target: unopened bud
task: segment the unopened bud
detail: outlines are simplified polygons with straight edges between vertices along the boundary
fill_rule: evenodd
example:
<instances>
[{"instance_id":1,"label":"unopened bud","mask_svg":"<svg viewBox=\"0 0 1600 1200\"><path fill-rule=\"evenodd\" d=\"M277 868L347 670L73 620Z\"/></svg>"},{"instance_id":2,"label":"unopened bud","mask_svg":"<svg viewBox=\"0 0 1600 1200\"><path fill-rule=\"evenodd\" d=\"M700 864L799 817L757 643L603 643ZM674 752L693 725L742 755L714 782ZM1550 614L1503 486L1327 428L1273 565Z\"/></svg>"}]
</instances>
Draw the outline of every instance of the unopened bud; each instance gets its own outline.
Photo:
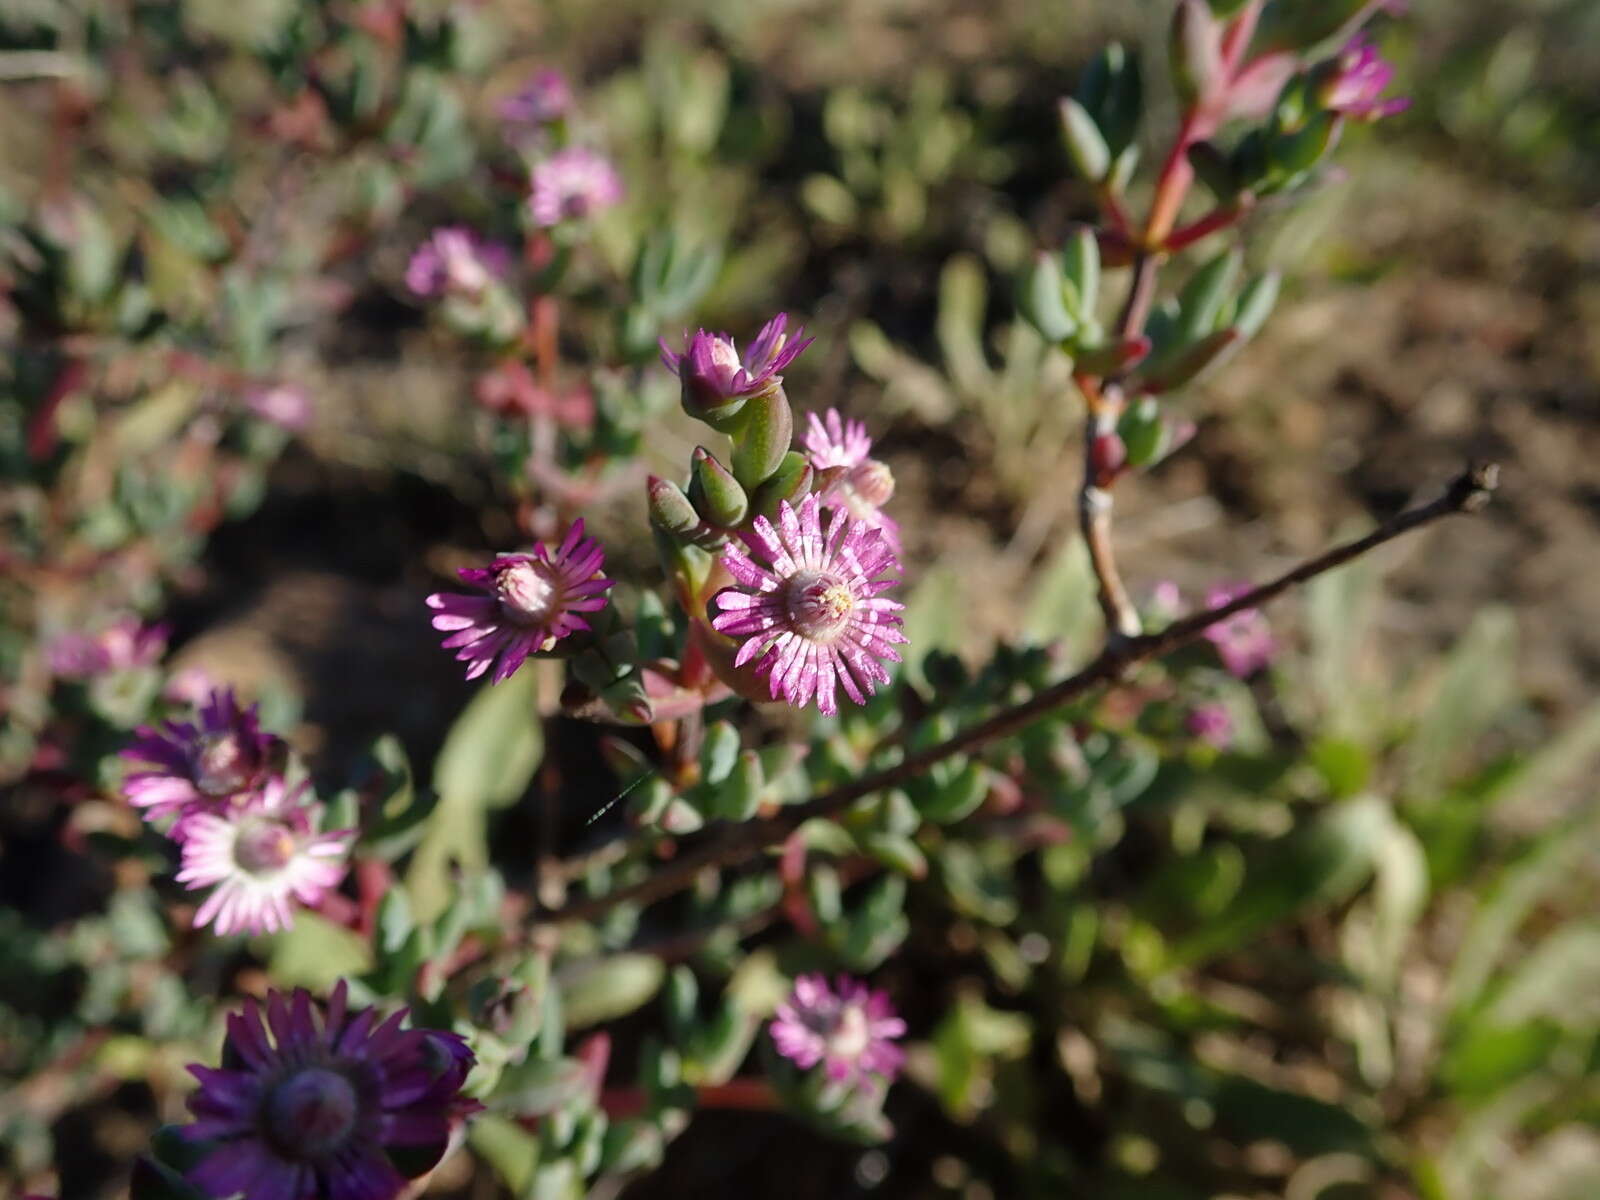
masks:
<instances>
[{"instance_id":1,"label":"unopened bud","mask_svg":"<svg viewBox=\"0 0 1600 1200\"><path fill-rule=\"evenodd\" d=\"M648 506L651 523L664 532L679 537L687 537L695 532L702 523L699 515L686 495L675 483L651 475L647 482Z\"/></svg>"},{"instance_id":2,"label":"unopened bud","mask_svg":"<svg viewBox=\"0 0 1600 1200\"><path fill-rule=\"evenodd\" d=\"M869 457L850 470L848 476L849 485L860 499L874 508L882 508L894 494L895 482L890 468L882 461Z\"/></svg>"},{"instance_id":3,"label":"unopened bud","mask_svg":"<svg viewBox=\"0 0 1600 1200\"><path fill-rule=\"evenodd\" d=\"M1126 466L1128 458L1127 448L1116 432L1098 434L1091 444L1091 462L1095 487L1109 488Z\"/></svg>"},{"instance_id":4,"label":"unopened bud","mask_svg":"<svg viewBox=\"0 0 1600 1200\"><path fill-rule=\"evenodd\" d=\"M745 519L749 506L747 493L727 468L703 447L697 447L694 451L689 499L711 524L725 528L736 526Z\"/></svg>"}]
</instances>

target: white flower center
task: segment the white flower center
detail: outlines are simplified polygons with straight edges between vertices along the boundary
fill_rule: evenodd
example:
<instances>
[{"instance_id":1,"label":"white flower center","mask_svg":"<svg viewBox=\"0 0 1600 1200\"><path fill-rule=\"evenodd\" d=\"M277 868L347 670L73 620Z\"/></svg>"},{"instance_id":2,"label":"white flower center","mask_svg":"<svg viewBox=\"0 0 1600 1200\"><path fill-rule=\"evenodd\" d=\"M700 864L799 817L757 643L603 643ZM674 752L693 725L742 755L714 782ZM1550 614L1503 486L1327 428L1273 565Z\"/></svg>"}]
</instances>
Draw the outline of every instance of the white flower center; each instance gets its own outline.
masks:
<instances>
[{"instance_id":1,"label":"white flower center","mask_svg":"<svg viewBox=\"0 0 1600 1200\"><path fill-rule=\"evenodd\" d=\"M794 629L809 640L825 642L834 640L849 626L856 603L856 597L848 584L834 575L811 571L800 571L787 581L785 592L786 612Z\"/></svg>"},{"instance_id":2,"label":"white flower center","mask_svg":"<svg viewBox=\"0 0 1600 1200\"><path fill-rule=\"evenodd\" d=\"M359 1111L358 1096L350 1080L337 1071L323 1067L308 1067L287 1078L270 1092L265 1107L266 1122L273 1142L293 1160L323 1158L338 1150L355 1128Z\"/></svg>"},{"instance_id":3,"label":"white flower center","mask_svg":"<svg viewBox=\"0 0 1600 1200\"><path fill-rule=\"evenodd\" d=\"M850 1004L840 1010L832 1029L826 1036L830 1057L855 1062L864 1054L871 1042L870 1026L864 1011L859 1005Z\"/></svg>"},{"instance_id":4,"label":"white flower center","mask_svg":"<svg viewBox=\"0 0 1600 1200\"><path fill-rule=\"evenodd\" d=\"M557 608L560 600L559 589L548 565L537 560L523 560L502 568L497 579L497 591L502 609L511 620L524 625L536 625L548 619Z\"/></svg>"},{"instance_id":5,"label":"white flower center","mask_svg":"<svg viewBox=\"0 0 1600 1200\"><path fill-rule=\"evenodd\" d=\"M236 733L225 731L202 735L193 756L194 784L207 796L218 797L228 796L246 787L253 772L245 749Z\"/></svg>"},{"instance_id":6,"label":"white flower center","mask_svg":"<svg viewBox=\"0 0 1600 1200\"><path fill-rule=\"evenodd\" d=\"M240 868L253 875L269 874L283 868L293 859L296 851L296 840L291 830L280 822L269 820L260 820L249 823L238 833L233 857Z\"/></svg>"},{"instance_id":7,"label":"white flower center","mask_svg":"<svg viewBox=\"0 0 1600 1200\"><path fill-rule=\"evenodd\" d=\"M720 337L712 336L709 354L718 384L724 387L730 387L736 374L743 366L735 346L731 341Z\"/></svg>"}]
</instances>

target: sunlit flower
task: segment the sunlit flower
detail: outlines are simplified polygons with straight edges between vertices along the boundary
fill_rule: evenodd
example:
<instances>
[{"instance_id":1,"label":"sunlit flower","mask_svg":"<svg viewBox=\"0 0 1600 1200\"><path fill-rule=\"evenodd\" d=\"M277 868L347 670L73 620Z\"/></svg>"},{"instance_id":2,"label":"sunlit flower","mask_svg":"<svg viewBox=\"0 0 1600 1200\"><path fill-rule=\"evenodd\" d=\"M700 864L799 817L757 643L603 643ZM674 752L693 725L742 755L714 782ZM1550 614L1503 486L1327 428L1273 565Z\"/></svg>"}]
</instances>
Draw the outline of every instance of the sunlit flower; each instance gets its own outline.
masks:
<instances>
[{"instance_id":1,"label":"sunlit flower","mask_svg":"<svg viewBox=\"0 0 1600 1200\"><path fill-rule=\"evenodd\" d=\"M291 787L276 776L255 793L221 813L205 812L188 817L183 824L183 850L177 880L192 890L213 889L194 916L194 927L212 925L218 934L273 932L293 925L291 900L313 907L344 878L351 831L318 832L322 806L306 799L308 784Z\"/></svg>"},{"instance_id":2,"label":"sunlit flower","mask_svg":"<svg viewBox=\"0 0 1600 1200\"><path fill-rule=\"evenodd\" d=\"M1226 706L1219 703L1205 703L1196 707L1187 714L1184 723L1186 731L1194 737L1219 749L1226 749L1232 742L1234 734L1233 720Z\"/></svg>"},{"instance_id":3,"label":"sunlit flower","mask_svg":"<svg viewBox=\"0 0 1600 1200\"><path fill-rule=\"evenodd\" d=\"M827 1078L843 1084L870 1074L892 1079L902 1064L905 1053L892 1041L906 1033L905 1023L896 1015L887 994L841 974L834 989L820 973L798 976L788 1000L779 1006L769 1029L778 1052L806 1070L822 1062Z\"/></svg>"},{"instance_id":4,"label":"sunlit flower","mask_svg":"<svg viewBox=\"0 0 1600 1200\"><path fill-rule=\"evenodd\" d=\"M572 94L565 76L556 69L543 69L534 73L517 92L501 101L497 110L502 119L515 125L543 125L557 120L566 115L572 104Z\"/></svg>"},{"instance_id":5,"label":"sunlit flower","mask_svg":"<svg viewBox=\"0 0 1600 1200\"><path fill-rule=\"evenodd\" d=\"M804 443L811 464L818 473L818 489L823 507L843 508L853 516L880 530L897 556L902 552L898 523L881 510L894 493L895 481L888 465L870 456L872 440L861 422L844 420L836 410L830 408L822 419L814 413L808 414L808 428Z\"/></svg>"},{"instance_id":6,"label":"sunlit flower","mask_svg":"<svg viewBox=\"0 0 1600 1200\"><path fill-rule=\"evenodd\" d=\"M718 412L781 384L783 372L814 339L803 338L803 327L791 338L786 334L787 315L781 312L767 322L741 355L731 336L697 330L682 353L669 349L664 340L660 343L663 363L682 380L684 408L695 416Z\"/></svg>"},{"instance_id":7,"label":"sunlit flower","mask_svg":"<svg viewBox=\"0 0 1600 1200\"><path fill-rule=\"evenodd\" d=\"M782 501L776 527L764 517L755 518L751 532L745 534L748 552L730 544L720 562L739 584L717 593L713 628L743 642L735 658L735 668L755 661L757 674L767 676L771 696L803 708L814 696L819 712L836 714L838 687L859 705L890 677L882 662L901 660L895 645L906 641L897 612L903 605L881 595L899 581L881 576L900 567L884 533L838 508L832 513L825 534L820 523L818 496L807 495L797 510Z\"/></svg>"},{"instance_id":8,"label":"sunlit flower","mask_svg":"<svg viewBox=\"0 0 1600 1200\"><path fill-rule=\"evenodd\" d=\"M580 220L616 203L622 196L621 180L611 162L598 152L582 147L570 147L559 151L533 166L531 176L530 213L536 225L547 227L556 225L565 220Z\"/></svg>"},{"instance_id":9,"label":"sunlit flower","mask_svg":"<svg viewBox=\"0 0 1600 1200\"><path fill-rule=\"evenodd\" d=\"M221 1067L189 1066L200 1084L187 1101L196 1120L182 1129L184 1137L209 1149L186 1178L209 1195L257 1200L394 1200L412 1179L430 1172L445 1155L460 1121L481 1107L459 1093L475 1057L462 1039L453 1033L403 1027L407 1014L403 1010L382 1021L374 1008L349 1009L344 981L334 987L325 1009L299 988L289 995L269 990L264 1013L253 998L228 1018Z\"/></svg>"},{"instance_id":10,"label":"sunlit flower","mask_svg":"<svg viewBox=\"0 0 1600 1200\"><path fill-rule=\"evenodd\" d=\"M124 792L131 804L144 809L147 821L176 815L180 822L173 835L182 837L181 827L191 816L223 808L232 798L257 790L268 778L280 740L261 731L255 707L241 709L231 689L217 689L199 709L193 722L167 721L160 727L140 727L136 741L121 753L125 759L150 769L136 770L123 781Z\"/></svg>"},{"instance_id":11,"label":"sunlit flower","mask_svg":"<svg viewBox=\"0 0 1600 1200\"><path fill-rule=\"evenodd\" d=\"M1383 59L1375 43L1366 34L1357 34L1332 62L1324 65L1318 97L1324 108L1355 120L1374 121L1406 111L1412 105L1408 97L1383 98L1382 93L1388 88L1395 74L1395 66Z\"/></svg>"},{"instance_id":12,"label":"sunlit flower","mask_svg":"<svg viewBox=\"0 0 1600 1200\"><path fill-rule=\"evenodd\" d=\"M569 634L591 628L582 614L602 610L607 602L605 593L615 582L600 575L605 553L597 541L583 536L584 523L579 519L553 554L539 543L530 552L499 556L485 569L460 569L459 578L489 594L482 596L439 593L427 597L434 628L450 634L441 645L457 650L456 659L469 663L465 677L474 679L495 667L490 681L498 683L513 674L531 653L544 651Z\"/></svg>"},{"instance_id":13,"label":"sunlit flower","mask_svg":"<svg viewBox=\"0 0 1600 1200\"><path fill-rule=\"evenodd\" d=\"M1265 617L1257 608L1243 610L1224 620L1208 627L1204 635L1215 647L1226 669L1238 678L1246 678L1270 664L1278 647ZM1230 602L1248 589L1242 585L1217 587L1210 590L1206 598L1206 607L1212 609Z\"/></svg>"},{"instance_id":14,"label":"sunlit flower","mask_svg":"<svg viewBox=\"0 0 1600 1200\"><path fill-rule=\"evenodd\" d=\"M432 297L447 293L476 298L496 278L504 274L510 265L510 252L505 246L484 240L472 231L463 227L442 227L437 229L414 251L406 270L406 282L411 291L422 297Z\"/></svg>"}]
</instances>

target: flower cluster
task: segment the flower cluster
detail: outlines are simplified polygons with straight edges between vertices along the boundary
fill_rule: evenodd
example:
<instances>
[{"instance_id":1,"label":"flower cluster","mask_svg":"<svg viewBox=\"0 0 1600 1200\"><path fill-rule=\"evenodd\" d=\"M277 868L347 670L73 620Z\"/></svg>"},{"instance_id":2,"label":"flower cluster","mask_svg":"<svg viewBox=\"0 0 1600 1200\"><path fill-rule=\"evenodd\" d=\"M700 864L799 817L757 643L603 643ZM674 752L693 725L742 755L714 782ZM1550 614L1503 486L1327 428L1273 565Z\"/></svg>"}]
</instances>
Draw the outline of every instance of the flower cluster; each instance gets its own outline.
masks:
<instances>
[{"instance_id":1,"label":"flower cluster","mask_svg":"<svg viewBox=\"0 0 1600 1200\"><path fill-rule=\"evenodd\" d=\"M483 596L436 593L427 598L434 628L448 634L442 644L467 665L466 678L475 679L492 669L491 682L498 683L511 676L531 654L550 650L558 640L591 627L583 615L604 609L612 582L601 574L605 553L597 541L585 537L583 520L574 523L554 553L540 542L527 552L501 555L485 568L460 569L459 578L487 594Z\"/></svg>"},{"instance_id":2,"label":"flower cluster","mask_svg":"<svg viewBox=\"0 0 1600 1200\"><path fill-rule=\"evenodd\" d=\"M890 1081L903 1064L904 1052L893 1042L907 1031L905 1022L897 1016L887 994L846 976L839 976L833 988L821 973L798 976L788 998L778 1009L769 1029L778 1052L806 1070L821 1064L828 1079L837 1083L852 1083L874 1075Z\"/></svg>"},{"instance_id":3,"label":"flower cluster","mask_svg":"<svg viewBox=\"0 0 1600 1200\"><path fill-rule=\"evenodd\" d=\"M213 690L191 721L169 721L160 727L143 727L122 756L136 767L124 778L124 795L152 823L171 821L164 832L180 847L181 865L177 878L191 890L212 889L194 916L195 927L211 925L221 934L271 932L293 925L291 901L314 906L343 879L352 831L320 832L323 811L305 783L292 786L281 775L282 741L261 730L255 708L242 709L231 690Z\"/></svg>"},{"instance_id":4,"label":"flower cluster","mask_svg":"<svg viewBox=\"0 0 1600 1200\"><path fill-rule=\"evenodd\" d=\"M189 1066L200 1085L188 1099L195 1120L181 1131L204 1152L187 1179L210 1196L391 1200L443 1159L462 1120L481 1107L460 1093L475 1056L458 1034L406 1027L404 1009L381 1021L375 1009L349 1007L346 983L339 981L323 1009L303 988L288 995L269 990L263 1009L253 998L228 1019L221 1067Z\"/></svg>"}]
</instances>

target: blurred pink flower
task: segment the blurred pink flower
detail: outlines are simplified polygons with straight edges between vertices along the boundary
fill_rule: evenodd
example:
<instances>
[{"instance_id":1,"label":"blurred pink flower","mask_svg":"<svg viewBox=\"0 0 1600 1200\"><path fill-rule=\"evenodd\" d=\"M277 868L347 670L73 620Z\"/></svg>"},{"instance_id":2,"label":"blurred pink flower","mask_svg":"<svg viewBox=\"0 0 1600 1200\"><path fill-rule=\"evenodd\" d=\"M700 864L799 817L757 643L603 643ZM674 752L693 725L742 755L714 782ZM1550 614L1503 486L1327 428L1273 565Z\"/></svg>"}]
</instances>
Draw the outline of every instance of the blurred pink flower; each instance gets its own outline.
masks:
<instances>
[{"instance_id":1,"label":"blurred pink flower","mask_svg":"<svg viewBox=\"0 0 1600 1200\"><path fill-rule=\"evenodd\" d=\"M544 227L554 226L565 220L580 220L616 203L622 196L621 180L611 162L598 152L582 147L570 147L559 151L534 166L531 175L530 212L535 224Z\"/></svg>"},{"instance_id":2,"label":"blurred pink flower","mask_svg":"<svg viewBox=\"0 0 1600 1200\"><path fill-rule=\"evenodd\" d=\"M1188 713L1184 722L1186 731L1198 739L1220 749L1225 749L1232 743L1234 732L1233 721L1227 708L1219 703L1207 703L1198 706Z\"/></svg>"},{"instance_id":3,"label":"blurred pink flower","mask_svg":"<svg viewBox=\"0 0 1600 1200\"><path fill-rule=\"evenodd\" d=\"M836 410L830 408L822 419L815 413L808 414L808 429L803 442L812 466L818 473L818 489L823 507L840 508L882 532L897 557L902 549L898 523L881 510L894 493L895 481L888 465L870 456L872 441L861 422L844 420Z\"/></svg>"},{"instance_id":4,"label":"blurred pink flower","mask_svg":"<svg viewBox=\"0 0 1600 1200\"><path fill-rule=\"evenodd\" d=\"M407 286L419 297L433 297L449 293L475 298L495 279L509 270L511 259L510 250L502 244L487 241L466 227L438 227L414 252L408 264L405 275Z\"/></svg>"},{"instance_id":5,"label":"blurred pink flower","mask_svg":"<svg viewBox=\"0 0 1600 1200\"><path fill-rule=\"evenodd\" d=\"M247 393L245 402L248 409L257 416L291 432L301 432L309 425L313 412L313 405L310 393L300 386L279 383L255 388Z\"/></svg>"},{"instance_id":6,"label":"blurred pink flower","mask_svg":"<svg viewBox=\"0 0 1600 1200\"><path fill-rule=\"evenodd\" d=\"M769 1029L778 1052L806 1070L822 1063L829 1079L843 1084L870 1074L892 1079L904 1061L904 1053L893 1041L906 1033L905 1022L898 1017L886 993L844 975L839 976L833 989L821 973L798 976L788 999L778 1008Z\"/></svg>"},{"instance_id":7,"label":"blurred pink flower","mask_svg":"<svg viewBox=\"0 0 1600 1200\"><path fill-rule=\"evenodd\" d=\"M556 121L567 114L572 104L572 94L565 76L558 70L546 68L538 71L528 78L517 92L502 100L497 108L500 118L514 125L541 125Z\"/></svg>"},{"instance_id":8,"label":"blurred pink flower","mask_svg":"<svg viewBox=\"0 0 1600 1200\"><path fill-rule=\"evenodd\" d=\"M1245 678L1269 665L1276 654L1276 642L1265 617L1257 608L1243 610L1207 629L1204 636L1213 644L1227 670L1238 678ZM1248 589L1246 585L1213 587L1207 594L1206 607L1213 608L1228 603Z\"/></svg>"}]
</instances>

